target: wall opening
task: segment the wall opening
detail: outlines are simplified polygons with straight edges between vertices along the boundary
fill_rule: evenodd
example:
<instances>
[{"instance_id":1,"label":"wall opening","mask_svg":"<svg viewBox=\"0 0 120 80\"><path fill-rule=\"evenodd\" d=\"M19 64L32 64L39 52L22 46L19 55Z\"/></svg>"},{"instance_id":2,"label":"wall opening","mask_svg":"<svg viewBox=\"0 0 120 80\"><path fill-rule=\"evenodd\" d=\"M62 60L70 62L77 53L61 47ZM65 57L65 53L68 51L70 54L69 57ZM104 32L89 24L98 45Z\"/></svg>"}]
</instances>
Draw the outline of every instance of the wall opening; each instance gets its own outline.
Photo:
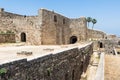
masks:
<instances>
[{"instance_id":1,"label":"wall opening","mask_svg":"<svg viewBox=\"0 0 120 80\"><path fill-rule=\"evenodd\" d=\"M57 17L58 16L54 15L54 22L57 22Z\"/></svg>"},{"instance_id":2,"label":"wall opening","mask_svg":"<svg viewBox=\"0 0 120 80\"><path fill-rule=\"evenodd\" d=\"M101 42L99 44L101 49L102 47L103 49L103 43Z\"/></svg>"},{"instance_id":3,"label":"wall opening","mask_svg":"<svg viewBox=\"0 0 120 80\"><path fill-rule=\"evenodd\" d=\"M117 54L120 54L120 52L117 52Z\"/></svg>"},{"instance_id":4,"label":"wall opening","mask_svg":"<svg viewBox=\"0 0 120 80\"><path fill-rule=\"evenodd\" d=\"M72 36L71 38L70 36L70 44L73 44L77 42L77 37L76 36Z\"/></svg>"},{"instance_id":5,"label":"wall opening","mask_svg":"<svg viewBox=\"0 0 120 80\"><path fill-rule=\"evenodd\" d=\"M63 24L65 24L65 19L63 19Z\"/></svg>"},{"instance_id":6,"label":"wall opening","mask_svg":"<svg viewBox=\"0 0 120 80\"><path fill-rule=\"evenodd\" d=\"M23 31L21 34L21 42L26 42L26 35Z\"/></svg>"}]
</instances>

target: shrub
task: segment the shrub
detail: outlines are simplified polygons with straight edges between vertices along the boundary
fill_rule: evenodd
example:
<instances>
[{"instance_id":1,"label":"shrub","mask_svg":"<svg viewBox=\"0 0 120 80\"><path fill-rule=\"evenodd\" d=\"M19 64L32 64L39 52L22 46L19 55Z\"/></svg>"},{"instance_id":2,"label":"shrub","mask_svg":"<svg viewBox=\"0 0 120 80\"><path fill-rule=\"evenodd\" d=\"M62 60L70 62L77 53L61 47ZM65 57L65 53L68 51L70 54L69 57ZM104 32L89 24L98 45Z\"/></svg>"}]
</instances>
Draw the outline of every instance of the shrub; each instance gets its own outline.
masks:
<instances>
[{"instance_id":1,"label":"shrub","mask_svg":"<svg viewBox=\"0 0 120 80\"><path fill-rule=\"evenodd\" d=\"M0 71L0 75L7 73L7 70L5 68L1 68Z\"/></svg>"}]
</instances>

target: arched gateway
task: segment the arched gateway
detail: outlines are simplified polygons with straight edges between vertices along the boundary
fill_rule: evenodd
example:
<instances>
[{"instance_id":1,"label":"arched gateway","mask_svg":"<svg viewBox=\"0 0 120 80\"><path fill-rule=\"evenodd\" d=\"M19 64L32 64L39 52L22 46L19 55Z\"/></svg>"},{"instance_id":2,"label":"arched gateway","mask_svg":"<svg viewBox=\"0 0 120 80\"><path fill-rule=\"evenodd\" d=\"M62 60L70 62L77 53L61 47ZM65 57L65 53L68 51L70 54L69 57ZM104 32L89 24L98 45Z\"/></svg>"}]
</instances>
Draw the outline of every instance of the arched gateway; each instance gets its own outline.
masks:
<instances>
[{"instance_id":1,"label":"arched gateway","mask_svg":"<svg viewBox=\"0 0 120 80\"><path fill-rule=\"evenodd\" d=\"M26 42L26 35L23 31L21 34L21 42Z\"/></svg>"},{"instance_id":2,"label":"arched gateway","mask_svg":"<svg viewBox=\"0 0 120 80\"><path fill-rule=\"evenodd\" d=\"M73 44L77 42L77 37L76 36L72 36L71 38L70 36L70 44Z\"/></svg>"}]
</instances>

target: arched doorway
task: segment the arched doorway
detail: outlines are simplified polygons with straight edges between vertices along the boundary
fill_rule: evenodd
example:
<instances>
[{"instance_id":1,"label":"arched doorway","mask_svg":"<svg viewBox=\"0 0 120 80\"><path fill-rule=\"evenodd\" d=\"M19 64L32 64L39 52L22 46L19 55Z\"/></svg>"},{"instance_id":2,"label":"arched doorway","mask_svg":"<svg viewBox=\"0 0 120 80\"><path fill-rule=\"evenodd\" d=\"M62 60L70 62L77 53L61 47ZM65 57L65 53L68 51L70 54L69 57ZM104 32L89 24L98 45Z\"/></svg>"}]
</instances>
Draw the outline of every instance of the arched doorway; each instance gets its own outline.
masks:
<instances>
[{"instance_id":1,"label":"arched doorway","mask_svg":"<svg viewBox=\"0 0 120 80\"><path fill-rule=\"evenodd\" d=\"M23 31L21 34L21 42L26 42L26 35Z\"/></svg>"},{"instance_id":2,"label":"arched doorway","mask_svg":"<svg viewBox=\"0 0 120 80\"><path fill-rule=\"evenodd\" d=\"M70 36L70 44L73 44L77 42L77 37L76 36L72 36L71 38Z\"/></svg>"},{"instance_id":3,"label":"arched doorway","mask_svg":"<svg viewBox=\"0 0 120 80\"><path fill-rule=\"evenodd\" d=\"M101 41L99 45L100 45L100 48L103 48L103 43Z\"/></svg>"}]
</instances>

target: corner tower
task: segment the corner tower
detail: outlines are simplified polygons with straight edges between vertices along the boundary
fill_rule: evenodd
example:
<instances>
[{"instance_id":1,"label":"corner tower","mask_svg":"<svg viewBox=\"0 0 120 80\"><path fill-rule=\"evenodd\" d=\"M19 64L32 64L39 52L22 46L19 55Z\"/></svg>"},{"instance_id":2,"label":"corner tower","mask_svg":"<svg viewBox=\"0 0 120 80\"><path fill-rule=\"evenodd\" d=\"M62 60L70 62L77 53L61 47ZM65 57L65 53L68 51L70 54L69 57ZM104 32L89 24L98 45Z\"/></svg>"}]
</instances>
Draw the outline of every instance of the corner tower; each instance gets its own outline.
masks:
<instances>
[{"instance_id":1,"label":"corner tower","mask_svg":"<svg viewBox=\"0 0 120 80\"><path fill-rule=\"evenodd\" d=\"M87 22L85 17L81 17L76 19L71 19L70 25L71 31L71 37L74 36L77 38L77 42L84 41L88 40L87 39ZM70 37L70 39L71 39L71 38ZM70 41L71 43L71 40Z\"/></svg>"},{"instance_id":2,"label":"corner tower","mask_svg":"<svg viewBox=\"0 0 120 80\"><path fill-rule=\"evenodd\" d=\"M59 14L54 12L55 11L51 11L44 9L40 9L39 14L41 18L41 22L40 20L41 26L41 44L47 45L45 44L50 45L55 45L68 44L69 42L68 40L70 32L69 23L69 19Z\"/></svg>"}]
</instances>

